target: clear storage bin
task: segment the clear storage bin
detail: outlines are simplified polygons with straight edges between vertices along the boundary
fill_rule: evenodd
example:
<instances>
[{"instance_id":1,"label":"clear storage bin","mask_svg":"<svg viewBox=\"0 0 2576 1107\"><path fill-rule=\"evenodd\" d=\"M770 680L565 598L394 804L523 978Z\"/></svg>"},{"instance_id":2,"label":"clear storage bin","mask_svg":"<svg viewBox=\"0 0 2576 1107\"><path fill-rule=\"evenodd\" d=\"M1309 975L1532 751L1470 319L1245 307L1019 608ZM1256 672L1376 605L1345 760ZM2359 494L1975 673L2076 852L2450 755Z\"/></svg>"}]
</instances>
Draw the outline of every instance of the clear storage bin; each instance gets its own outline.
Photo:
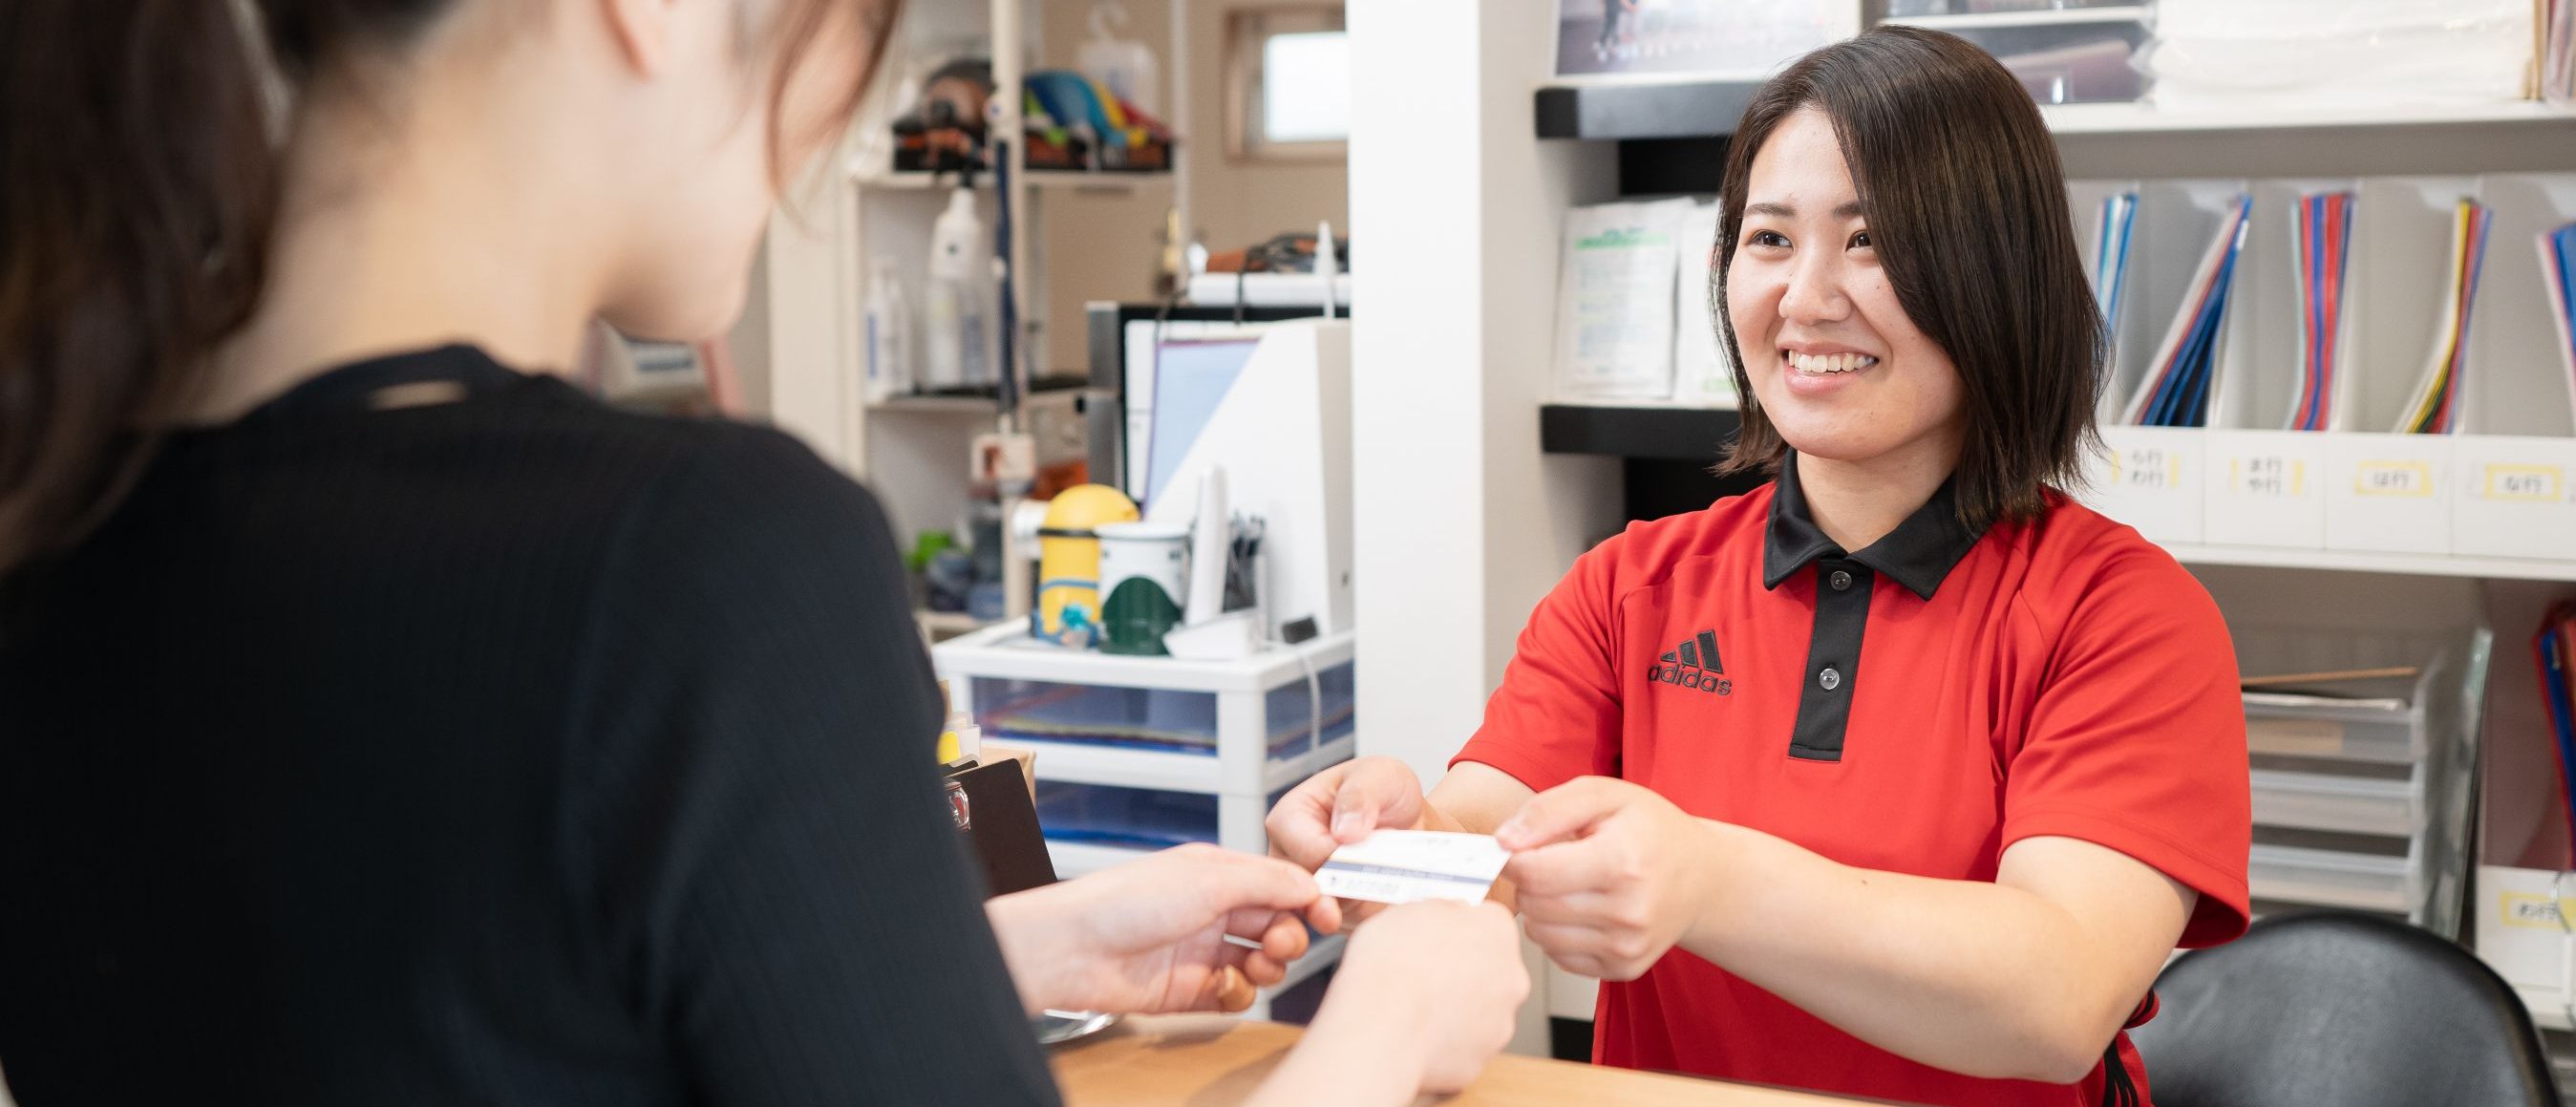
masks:
<instances>
[{"instance_id":1,"label":"clear storage bin","mask_svg":"<svg viewBox=\"0 0 2576 1107\"><path fill-rule=\"evenodd\" d=\"M2135 62L2139 50L2151 40L2148 9L2131 4L2114 5L2025 3L2020 0L1962 0L1939 12L1912 10L1923 5L1893 5L1889 21L1951 32L1985 49L2013 73L2036 101L2043 104L2126 102L2142 99L2148 87L2145 71Z\"/></svg>"},{"instance_id":2,"label":"clear storage bin","mask_svg":"<svg viewBox=\"0 0 2576 1107\"><path fill-rule=\"evenodd\" d=\"M1036 810L1043 836L1050 840L1143 850L1161 849L1193 842L1221 843L1220 796L1211 794L1041 780L1037 783ZM1265 810L1285 795L1285 791L1269 796Z\"/></svg>"},{"instance_id":3,"label":"clear storage bin","mask_svg":"<svg viewBox=\"0 0 2576 1107\"><path fill-rule=\"evenodd\" d=\"M2257 825L2402 837L2411 836L2424 826L2425 814L2420 793L2411 779L2388 780L2273 769L2256 769L2252 774L2253 820Z\"/></svg>"},{"instance_id":4,"label":"clear storage bin","mask_svg":"<svg viewBox=\"0 0 2576 1107\"><path fill-rule=\"evenodd\" d=\"M2423 750L2422 713L2414 700L2401 707L2322 704L2288 704L2264 699L2260 693L2247 695L2245 703L2249 749L2256 754L2325 758L2384 764L2410 764Z\"/></svg>"},{"instance_id":5,"label":"clear storage bin","mask_svg":"<svg viewBox=\"0 0 2576 1107\"><path fill-rule=\"evenodd\" d=\"M2415 912L2420 898L2420 869L2410 857L2375 855L2257 843L2250 853L2248 875L2252 894L2255 899L2398 914Z\"/></svg>"},{"instance_id":6,"label":"clear storage bin","mask_svg":"<svg viewBox=\"0 0 2576 1107\"><path fill-rule=\"evenodd\" d=\"M987 739L1008 743L1059 742L1210 756L1218 751L1219 695L1213 692L1066 683L1012 678L975 677L971 697L976 719ZM1312 688L1304 679L1272 689L1263 697L1267 755L1276 761L1301 756L1314 747L1318 733L1325 744L1353 732L1355 713L1353 665L1347 663L1318 670Z\"/></svg>"}]
</instances>

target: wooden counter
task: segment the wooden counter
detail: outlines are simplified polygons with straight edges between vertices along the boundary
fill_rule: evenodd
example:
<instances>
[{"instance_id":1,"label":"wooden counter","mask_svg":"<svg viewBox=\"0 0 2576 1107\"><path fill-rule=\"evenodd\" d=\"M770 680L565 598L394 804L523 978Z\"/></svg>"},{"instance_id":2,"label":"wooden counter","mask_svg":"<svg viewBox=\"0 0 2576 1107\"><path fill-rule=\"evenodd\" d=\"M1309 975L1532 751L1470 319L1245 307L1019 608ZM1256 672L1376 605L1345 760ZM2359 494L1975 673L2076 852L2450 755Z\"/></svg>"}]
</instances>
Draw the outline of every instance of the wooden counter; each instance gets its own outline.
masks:
<instances>
[{"instance_id":1,"label":"wooden counter","mask_svg":"<svg viewBox=\"0 0 2576 1107\"><path fill-rule=\"evenodd\" d=\"M1247 1098L1302 1034L1296 1027L1216 1016L1168 1016L1131 1019L1089 1040L1057 1048L1051 1061L1068 1107L1229 1107ZM1446 1107L1713 1107L1847 1107L1856 1100L1507 1055L1496 1058L1476 1085L1457 1097L1440 1102Z\"/></svg>"}]
</instances>

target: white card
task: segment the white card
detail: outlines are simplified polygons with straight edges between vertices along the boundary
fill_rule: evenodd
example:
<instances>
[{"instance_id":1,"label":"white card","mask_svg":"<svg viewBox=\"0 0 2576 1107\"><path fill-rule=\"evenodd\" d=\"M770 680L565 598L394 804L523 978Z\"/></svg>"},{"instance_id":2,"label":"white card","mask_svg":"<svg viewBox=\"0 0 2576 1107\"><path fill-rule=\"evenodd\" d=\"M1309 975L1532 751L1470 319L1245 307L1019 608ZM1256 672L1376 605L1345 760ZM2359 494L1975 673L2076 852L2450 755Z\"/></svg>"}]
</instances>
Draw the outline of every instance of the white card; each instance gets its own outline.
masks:
<instances>
[{"instance_id":1,"label":"white card","mask_svg":"<svg viewBox=\"0 0 2576 1107\"><path fill-rule=\"evenodd\" d=\"M1360 842L1339 847L1315 876L1324 893L1339 898L1396 904L1427 900L1447 900L1471 904L1482 901L1509 858L1490 835L1428 831L1378 830Z\"/></svg>"}]
</instances>

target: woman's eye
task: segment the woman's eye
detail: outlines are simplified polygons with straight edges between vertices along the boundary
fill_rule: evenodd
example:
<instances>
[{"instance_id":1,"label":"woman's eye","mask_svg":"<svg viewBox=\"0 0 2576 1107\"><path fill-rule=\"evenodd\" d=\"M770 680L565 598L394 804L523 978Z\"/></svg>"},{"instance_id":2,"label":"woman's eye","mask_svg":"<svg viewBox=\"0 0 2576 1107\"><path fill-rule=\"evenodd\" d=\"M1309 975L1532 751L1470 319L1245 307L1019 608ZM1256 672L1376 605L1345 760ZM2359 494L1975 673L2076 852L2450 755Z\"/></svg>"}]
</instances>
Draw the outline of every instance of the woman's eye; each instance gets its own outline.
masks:
<instances>
[{"instance_id":1,"label":"woman's eye","mask_svg":"<svg viewBox=\"0 0 2576 1107\"><path fill-rule=\"evenodd\" d=\"M1789 246L1788 240L1782 235L1775 231L1754 231L1747 239L1748 245L1752 245L1779 248Z\"/></svg>"},{"instance_id":2,"label":"woman's eye","mask_svg":"<svg viewBox=\"0 0 2576 1107\"><path fill-rule=\"evenodd\" d=\"M1869 232L1863 231L1855 234L1851 240L1851 247L1858 249L1874 249L1874 243Z\"/></svg>"}]
</instances>

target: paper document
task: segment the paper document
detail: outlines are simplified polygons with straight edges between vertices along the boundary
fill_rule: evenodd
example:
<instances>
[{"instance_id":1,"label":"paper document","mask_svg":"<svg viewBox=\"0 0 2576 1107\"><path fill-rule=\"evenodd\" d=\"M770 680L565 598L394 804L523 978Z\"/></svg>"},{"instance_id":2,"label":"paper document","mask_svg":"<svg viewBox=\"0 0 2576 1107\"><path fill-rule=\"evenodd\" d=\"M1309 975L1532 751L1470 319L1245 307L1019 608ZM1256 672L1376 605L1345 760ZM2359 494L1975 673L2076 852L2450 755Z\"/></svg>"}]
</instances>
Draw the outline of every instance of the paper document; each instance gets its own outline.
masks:
<instances>
[{"instance_id":1,"label":"paper document","mask_svg":"<svg viewBox=\"0 0 2576 1107\"><path fill-rule=\"evenodd\" d=\"M1428 900L1446 900L1471 904L1482 901L1509 858L1490 835L1427 831L1379 830L1362 841L1340 847L1315 875L1323 892L1338 898L1397 904Z\"/></svg>"},{"instance_id":2,"label":"paper document","mask_svg":"<svg viewBox=\"0 0 2576 1107\"><path fill-rule=\"evenodd\" d=\"M1676 310L1673 399L1679 403L1716 407L1736 407L1738 402L1731 365L1719 335L1720 321L1714 307L1714 283L1712 270L1719 205L1714 200L1694 207L1684 218L1677 255Z\"/></svg>"},{"instance_id":3,"label":"paper document","mask_svg":"<svg viewBox=\"0 0 2576 1107\"><path fill-rule=\"evenodd\" d=\"M1559 395L1566 398L1666 399L1672 395L1676 279L1682 222L1695 205L1687 199L1613 204L1572 209L1566 214L1557 311L1555 368Z\"/></svg>"}]
</instances>

